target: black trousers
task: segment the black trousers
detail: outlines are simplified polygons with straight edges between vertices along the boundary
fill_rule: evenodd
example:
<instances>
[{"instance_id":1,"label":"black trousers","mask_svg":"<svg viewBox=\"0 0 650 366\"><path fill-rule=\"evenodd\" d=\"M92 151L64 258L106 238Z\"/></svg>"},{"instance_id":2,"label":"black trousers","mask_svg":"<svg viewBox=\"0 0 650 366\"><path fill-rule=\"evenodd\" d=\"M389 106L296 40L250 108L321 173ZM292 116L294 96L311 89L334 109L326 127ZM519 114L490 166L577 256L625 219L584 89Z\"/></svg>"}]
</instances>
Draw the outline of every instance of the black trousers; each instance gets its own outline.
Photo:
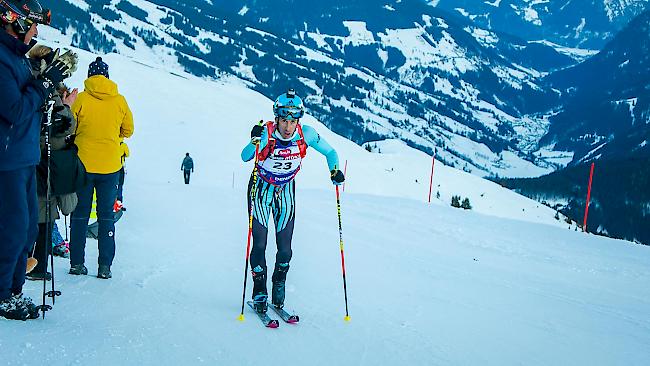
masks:
<instances>
[{"instance_id":1,"label":"black trousers","mask_svg":"<svg viewBox=\"0 0 650 366\"><path fill-rule=\"evenodd\" d=\"M43 273L47 270L48 256L52 247L52 242L51 235L53 228L53 222L51 222L49 226L50 226L49 234L49 240L47 240L46 233L47 227L46 223L38 223L38 229L39 229L34 251L34 258L36 258L38 262L32 273Z\"/></svg>"},{"instance_id":2,"label":"black trousers","mask_svg":"<svg viewBox=\"0 0 650 366\"><path fill-rule=\"evenodd\" d=\"M190 178L191 170L184 170L184 180L185 184L189 184L190 180Z\"/></svg>"}]
</instances>

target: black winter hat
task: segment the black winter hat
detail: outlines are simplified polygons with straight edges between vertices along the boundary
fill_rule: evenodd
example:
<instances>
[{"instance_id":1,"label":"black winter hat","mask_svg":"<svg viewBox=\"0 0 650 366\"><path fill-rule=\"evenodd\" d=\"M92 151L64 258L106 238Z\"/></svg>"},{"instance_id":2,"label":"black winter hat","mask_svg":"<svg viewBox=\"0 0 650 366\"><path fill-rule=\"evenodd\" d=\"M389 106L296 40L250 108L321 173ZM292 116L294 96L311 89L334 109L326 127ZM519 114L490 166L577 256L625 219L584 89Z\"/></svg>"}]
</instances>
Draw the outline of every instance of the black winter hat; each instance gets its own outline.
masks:
<instances>
[{"instance_id":1,"label":"black winter hat","mask_svg":"<svg viewBox=\"0 0 650 366\"><path fill-rule=\"evenodd\" d=\"M95 61L91 63L90 64L88 70L88 77L94 76L97 75L102 75L106 77L107 78L109 78L109 66L104 62L103 61L101 57L97 57Z\"/></svg>"}]
</instances>

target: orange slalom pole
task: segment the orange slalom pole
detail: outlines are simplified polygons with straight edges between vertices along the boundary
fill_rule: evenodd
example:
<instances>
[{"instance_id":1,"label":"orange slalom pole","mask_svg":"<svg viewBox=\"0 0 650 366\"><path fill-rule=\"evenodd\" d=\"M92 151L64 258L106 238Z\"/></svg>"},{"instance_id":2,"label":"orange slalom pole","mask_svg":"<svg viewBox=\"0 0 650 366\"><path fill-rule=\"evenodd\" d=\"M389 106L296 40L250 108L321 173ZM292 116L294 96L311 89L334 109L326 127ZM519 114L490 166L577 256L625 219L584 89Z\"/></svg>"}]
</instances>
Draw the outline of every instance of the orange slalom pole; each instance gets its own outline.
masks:
<instances>
[{"instance_id":1,"label":"orange slalom pole","mask_svg":"<svg viewBox=\"0 0 650 366\"><path fill-rule=\"evenodd\" d=\"M583 232L587 232L587 224L588 212L590 201L591 190L593 177L595 163L593 162L592 162L590 170L590 175L589 179L587 196L583 224Z\"/></svg>"},{"instance_id":2,"label":"orange slalom pole","mask_svg":"<svg viewBox=\"0 0 650 366\"><path fill-rule=\"evenodd\" d=\"M432 185L432 181L434 172L435 158L435 148L432 157L432 165L430 179L430 187L428 199L428 202L431 203Z\"/></svg>"}]
</instances>

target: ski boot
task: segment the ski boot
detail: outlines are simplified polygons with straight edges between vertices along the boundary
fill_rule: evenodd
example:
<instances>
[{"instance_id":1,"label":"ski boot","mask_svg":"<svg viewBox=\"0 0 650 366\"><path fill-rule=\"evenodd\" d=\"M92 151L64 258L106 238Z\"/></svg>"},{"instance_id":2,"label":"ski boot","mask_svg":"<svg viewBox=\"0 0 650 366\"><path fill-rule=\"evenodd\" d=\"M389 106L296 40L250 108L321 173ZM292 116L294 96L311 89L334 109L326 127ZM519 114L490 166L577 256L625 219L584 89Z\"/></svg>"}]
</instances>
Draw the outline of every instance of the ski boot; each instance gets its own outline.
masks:
<instances>
[{"instance_id":1,"label":"ski boot","mask_svg":"<svg viewBox=\"0 0 650 366\"><path fill-rule=\"evenodd\" d=\"M268 294L267 290L266 281L266 271L262 267L258 266L253 269L252 273L253 281L253 304L256 312L261 313L266 313L268 308L267 303Z\"/></svg>"},{"instance_id":2,"label":"ski boot","mask_svg":"<svg viewBox=\"0 0 650 366\"><path fill-rule=\"evenodd\" d=\"M286 276L289 269L289 263L280 263L276 264L272 278L272 304L276 307L281 309L284 305L285 295L285 286Z\"/></svg>"}]
</instances>

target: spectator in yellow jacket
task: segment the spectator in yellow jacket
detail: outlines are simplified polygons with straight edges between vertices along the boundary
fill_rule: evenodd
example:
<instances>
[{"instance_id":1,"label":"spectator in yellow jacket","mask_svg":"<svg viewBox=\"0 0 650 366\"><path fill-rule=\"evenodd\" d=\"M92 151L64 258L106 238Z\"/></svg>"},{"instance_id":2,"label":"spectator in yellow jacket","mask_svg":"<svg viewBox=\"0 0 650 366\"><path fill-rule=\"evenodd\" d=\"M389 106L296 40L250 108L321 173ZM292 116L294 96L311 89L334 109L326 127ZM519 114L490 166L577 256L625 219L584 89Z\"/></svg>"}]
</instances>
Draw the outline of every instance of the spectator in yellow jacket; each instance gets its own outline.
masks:
<instances>
[{"instance_id":1,"label":"spectator in yellow jacket","mask_svg":"<svg viewBox=\"0 0 650 366\"><path fill-rule=\"evenodd\" d=\"M77 192L78 204L71 218L70 260L71 268L69 274L85 275L89 272L85 266L85 254L86 234L93 196L93 191L96 191L97 201L98 238L99 252L97 277L105 279L111 278L111 267L115 254L115 227L113 217L113 207L117 194L117 189L122 153L120 142L133 134L134 127L132 114L124 97L118 93L117 85L109 79L109 66L99 57L89 65L88 76L84 84L85 90L79 94L71 110L77 122L75 143L79 149L79 157L85 166L87 173L87 184Z\"/></svg>"}]
</instances>

